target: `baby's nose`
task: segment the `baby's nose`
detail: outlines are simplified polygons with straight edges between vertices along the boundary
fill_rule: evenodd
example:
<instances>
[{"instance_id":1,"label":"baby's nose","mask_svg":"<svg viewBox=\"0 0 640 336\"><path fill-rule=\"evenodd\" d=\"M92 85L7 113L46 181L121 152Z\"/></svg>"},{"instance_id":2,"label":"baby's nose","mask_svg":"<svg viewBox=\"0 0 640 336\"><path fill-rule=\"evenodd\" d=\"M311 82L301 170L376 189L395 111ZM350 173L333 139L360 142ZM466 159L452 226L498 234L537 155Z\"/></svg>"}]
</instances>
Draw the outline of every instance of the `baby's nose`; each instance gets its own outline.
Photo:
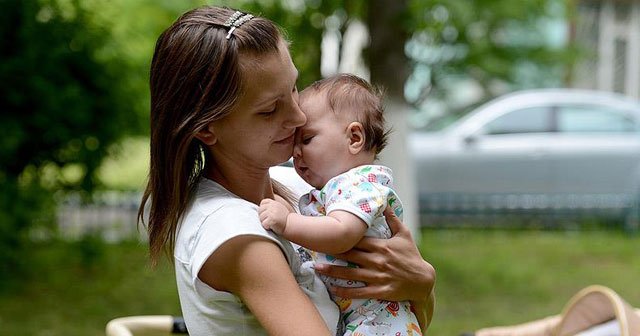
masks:
<instances>
[{"instance_id":1,"label":"baby's nose","mask_svg":"<svg viewBox=\"0 0 640 336\"><path fill-rule=\"evenodd\" d=\"M302 154L301 149L301 148L300 144L296 142L294 145L293 152L293 157L296 158L300 158Z\"/></svg>"}]
</instances>

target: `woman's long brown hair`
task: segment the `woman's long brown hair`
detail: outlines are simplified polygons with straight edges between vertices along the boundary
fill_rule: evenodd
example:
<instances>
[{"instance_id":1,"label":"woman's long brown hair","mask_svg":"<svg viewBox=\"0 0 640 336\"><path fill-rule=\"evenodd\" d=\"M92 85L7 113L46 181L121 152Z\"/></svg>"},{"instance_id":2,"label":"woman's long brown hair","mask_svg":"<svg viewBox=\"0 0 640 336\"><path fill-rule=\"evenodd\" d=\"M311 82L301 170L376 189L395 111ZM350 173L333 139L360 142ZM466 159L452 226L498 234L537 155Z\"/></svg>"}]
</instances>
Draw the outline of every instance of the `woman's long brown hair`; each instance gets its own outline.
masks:
<instances>
[{"instance_id":1,"label":"woman's long brown hair","mask_svg":"<svg viewBox=\"0 0 640 336\"><path fill-rule=\"evenodd\" d=\"M260 55L277 51L282 35L277 26L267 19L256 17L234 30L231 38L225 39L229 29L223 23L235 13L234 9L210 6L192 10L184 14L171 26L161 34L156 44L150 70L151 109L150 166L148 181L138 213L138 222L145 226L145 214L149 214L147 226L152 264L156 264L163 251L169 256L173 250L179 222L189 204L199 178L207 165L215 164L207 149L194 135L213 121L221 119L229 113L241 93L242 81L239 62L240 54Z\"/></svg>"}]
</instances>

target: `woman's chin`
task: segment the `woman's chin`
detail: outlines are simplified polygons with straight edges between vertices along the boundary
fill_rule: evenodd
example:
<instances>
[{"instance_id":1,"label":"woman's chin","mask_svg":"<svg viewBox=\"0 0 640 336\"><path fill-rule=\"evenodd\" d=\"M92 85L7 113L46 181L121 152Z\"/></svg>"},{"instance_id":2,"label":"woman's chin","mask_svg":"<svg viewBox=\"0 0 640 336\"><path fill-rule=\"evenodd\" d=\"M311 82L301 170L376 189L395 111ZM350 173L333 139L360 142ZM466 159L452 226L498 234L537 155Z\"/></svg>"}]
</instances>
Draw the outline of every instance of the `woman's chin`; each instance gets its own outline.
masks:
<instances>
[{"instance_id":1,"label":"woman's chin","mask_svg":"<svg viewBox=\"0 0 640 336\"><path fill-rule=\"evenodd\" d=\"M289 158L285 160L279 160L277 164L275 165L282 166L292 167L292 163L290 162L290 158Z\"/></svg>"},{"instance_id":2,"label":"woman's chin","mask_svg":"<svg viewBox=\"0 0 640 336\"><path fill-rule=\"evenodd\" d=\"M292 163L290 162L291 156L291 152L283 151L278 151L279 152L278 154L273 156L273 166L279 165L292 166Z\"/></svg>"}]
</instances>

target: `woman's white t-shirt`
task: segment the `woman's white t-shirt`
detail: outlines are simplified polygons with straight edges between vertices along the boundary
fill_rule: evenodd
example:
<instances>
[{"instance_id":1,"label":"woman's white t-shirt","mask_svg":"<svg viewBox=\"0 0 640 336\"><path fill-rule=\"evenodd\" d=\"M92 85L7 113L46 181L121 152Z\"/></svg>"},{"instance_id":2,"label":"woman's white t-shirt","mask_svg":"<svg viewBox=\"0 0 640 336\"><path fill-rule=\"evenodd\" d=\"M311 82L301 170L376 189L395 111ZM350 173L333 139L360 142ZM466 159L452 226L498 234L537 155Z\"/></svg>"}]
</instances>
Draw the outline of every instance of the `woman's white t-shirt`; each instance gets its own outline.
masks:
<instances>
[{"instance_id":1,"label":"woman's white t-shirt","mask_svg":"<svg viewBox=\"0 0 640 336\"><path fill-rule=\"evenodd\" d=\"M216 290L201 281L197 276L202 266L209 256L228 240L241 235L254 235L267 238L277 244L285 255L295 278L302 289L310 298L321 314L330 330L335 331L338 319L338 309L329 296L324 285L307 262L301 259L301 252L304 260L304 250L263 228L258 217L258 206L240 198L209 179L201 178L193 201L183 217L177 234L174 252L176 277L182 312L189 334L193 336L204 335L265 335L266 331L239 298L230 293ZM295 310L297 307L281 307L285 309ZM289 173L296 174L289 168ZM286 186L288 181L282 181Z\"/></svg>"}]
</instances>

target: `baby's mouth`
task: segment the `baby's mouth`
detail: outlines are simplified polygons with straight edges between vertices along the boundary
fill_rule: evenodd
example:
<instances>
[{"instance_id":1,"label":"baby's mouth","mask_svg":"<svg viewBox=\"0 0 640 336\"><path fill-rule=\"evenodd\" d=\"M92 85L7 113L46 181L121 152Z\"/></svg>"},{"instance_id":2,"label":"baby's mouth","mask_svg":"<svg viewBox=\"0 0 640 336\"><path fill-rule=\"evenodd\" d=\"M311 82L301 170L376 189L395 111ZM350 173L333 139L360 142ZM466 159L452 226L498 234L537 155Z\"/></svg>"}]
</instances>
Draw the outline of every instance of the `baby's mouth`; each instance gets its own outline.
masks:
<instances>
[{"instance_id":1,"label":"baby's mouth","mask_svg":"<svg viewBox=\"0 0 640 336\"><path fill-rule=\"evenodd\" d=\"M308 171L308 167L307 167L303 165L294 163L296 169L300 175L302 175Z\"/></svg>"}]
</instances>

